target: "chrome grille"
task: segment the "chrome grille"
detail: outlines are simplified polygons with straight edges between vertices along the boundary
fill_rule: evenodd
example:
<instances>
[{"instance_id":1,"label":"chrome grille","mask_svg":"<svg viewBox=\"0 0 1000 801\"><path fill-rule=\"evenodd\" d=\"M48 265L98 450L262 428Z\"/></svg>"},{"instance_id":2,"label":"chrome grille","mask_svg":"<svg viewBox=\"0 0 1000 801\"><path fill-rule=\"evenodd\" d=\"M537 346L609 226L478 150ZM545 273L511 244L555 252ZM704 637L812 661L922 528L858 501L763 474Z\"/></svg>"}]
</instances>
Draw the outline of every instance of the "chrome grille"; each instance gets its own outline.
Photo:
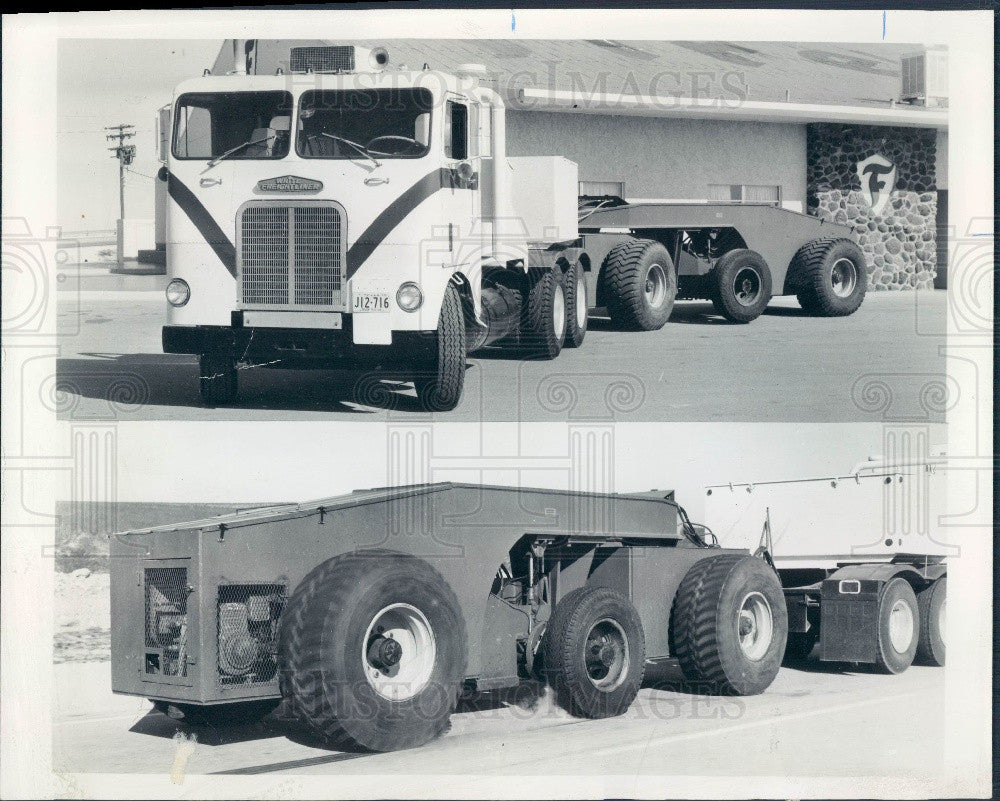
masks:
<instances>
[{"instance_id":1,"label":"chrome grille","mask_svg":"<svg viewBox=\"0 0 1000 801\"><path fill-rule=\"evenodd\" d=\"M289 307L303 309L332 310L341 308L345 237L343 210L335 203L305 201L288 203L256 203L247 205L242 211L239 228L238 255L241 305L250 308Z\"/></svg>"}]
</instances>

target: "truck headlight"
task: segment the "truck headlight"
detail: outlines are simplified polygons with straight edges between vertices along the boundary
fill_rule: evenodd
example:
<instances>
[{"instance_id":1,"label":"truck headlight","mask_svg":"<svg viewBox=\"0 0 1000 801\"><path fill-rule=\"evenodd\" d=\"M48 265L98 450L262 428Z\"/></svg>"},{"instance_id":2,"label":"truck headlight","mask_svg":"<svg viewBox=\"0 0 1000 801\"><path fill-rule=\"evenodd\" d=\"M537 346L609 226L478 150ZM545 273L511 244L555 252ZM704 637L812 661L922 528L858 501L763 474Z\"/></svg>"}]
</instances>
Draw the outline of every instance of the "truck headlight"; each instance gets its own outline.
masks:
<instances>
[{"instance_id":1,"label":"truck headlight","mask_svg":"<svg viewBox=\"0 0 1000 801\"><path fill-rule=\"evenodd\" d=\"M189 285L183 279L173 278L166 287L166 297L169 304L175 307L183 307L189 300L191 293Z\"/></svg>"},{"instance_id":2,"label":"truck headlight","mask_svg":"<svg viewBox=\"0 0 1000 801\"><path fill-rule=\"evenodd\" d=\"M409 312L414 312L422 305L423 299L422 293L418 285L412 282L406 282L399 287L396 297L397 303L402 310Z\"/></svg>"}]
</instances>

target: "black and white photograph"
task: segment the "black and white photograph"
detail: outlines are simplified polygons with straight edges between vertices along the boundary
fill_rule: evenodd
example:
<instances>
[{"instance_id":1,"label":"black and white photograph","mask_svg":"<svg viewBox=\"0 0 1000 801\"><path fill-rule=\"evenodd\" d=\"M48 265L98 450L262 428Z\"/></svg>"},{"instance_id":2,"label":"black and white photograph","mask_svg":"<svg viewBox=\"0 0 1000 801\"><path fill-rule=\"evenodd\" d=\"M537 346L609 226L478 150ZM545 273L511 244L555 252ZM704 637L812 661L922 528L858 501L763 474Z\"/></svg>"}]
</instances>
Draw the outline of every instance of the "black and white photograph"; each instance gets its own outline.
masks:
<instances>
[{"instance_id":1,"label":"black and white photograph","mask_svg":"<svg viewBox=\"0 0 1000 801\"><path fill-rule=\"evenodd\" d=\"M992 89L995 10L622 9L358 9L339 6L261 10L87 12L4 16L3 277L2 797L73 798L990 798L992 766L994 225Z\"/></svg>"}]
</instances>

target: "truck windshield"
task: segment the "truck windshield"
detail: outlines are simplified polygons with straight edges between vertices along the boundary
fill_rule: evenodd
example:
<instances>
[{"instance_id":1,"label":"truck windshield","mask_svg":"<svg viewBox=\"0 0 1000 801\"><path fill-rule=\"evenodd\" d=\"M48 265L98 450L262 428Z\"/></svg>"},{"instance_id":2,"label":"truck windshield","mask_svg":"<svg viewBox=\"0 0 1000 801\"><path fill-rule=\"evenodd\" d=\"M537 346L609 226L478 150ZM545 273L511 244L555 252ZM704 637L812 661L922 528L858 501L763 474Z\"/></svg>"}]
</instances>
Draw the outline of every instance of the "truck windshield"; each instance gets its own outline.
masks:
<instances>
[{"instance_id":1,"label":"truck windshield","mask_svg":"<svg viewBox=\"0 0 1000 801\"><path fill-rule=\"evenodd\" d=\"M393 158L420 158L429 151L432 95L429 90L420 88L308 91L300 99L296 149L298 154L304 158L336 159Z\"/></svg>"},{"instance_id":2,"label":"truck windshield","mask_svg":"<svg viewBox=\"0 0 1000 801\"><path fill-rule=\"evenodd\" d=\"M175 115L173 154L177 159L204 160L218 159L223 156L228 160L281 159L289 152L290 125L293 103L290 93L282 91L259 92L195 93L184 94L178 99Z\"/></svg>"}]
</instances>

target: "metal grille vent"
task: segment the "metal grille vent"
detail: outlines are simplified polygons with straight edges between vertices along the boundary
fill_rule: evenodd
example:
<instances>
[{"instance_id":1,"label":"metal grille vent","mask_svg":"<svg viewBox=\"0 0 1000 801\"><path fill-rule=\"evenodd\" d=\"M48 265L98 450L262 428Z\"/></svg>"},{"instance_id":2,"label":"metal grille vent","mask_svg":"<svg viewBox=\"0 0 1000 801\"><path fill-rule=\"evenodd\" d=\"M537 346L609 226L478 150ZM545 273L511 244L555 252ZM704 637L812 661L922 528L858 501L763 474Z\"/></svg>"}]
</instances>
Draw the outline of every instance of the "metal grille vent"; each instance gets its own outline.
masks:
<instances>
[{"instance_id":1,"label":"metal grille vent","mask_svg":"<svg viewBox=\"0 0 1000 801\"><path fill-rule=\"evenodd\" d=\"M219 587L218 598L218 671L220 683L228 685L266 682L274 679L277 671L277 646L278 624L285 600L285 589L284 585L264 584L260 585L224 585Z\"/></svg>"},{"instance_id":2,"label":"metal grille vent","mask_svg":"<svg viewBox=\"0 0 1000 801\"><path fill-rule=\"evenodd\" d=\"M339 207L331 203L308 202L293 204L257 204L248 206L243 210L239 231L241 302L246 307L273 307L277 306L329 310L340 306L343 276L344 244L343 216Z\"/></svg>"},{"instance_id":3,"label":"metal grille vent","mask_svg":"<svg viewBox=\"0 0 1000 801\"><path fill-rule=\"evenodd\" d=\"M145 672L149 674L183 677L187 675L187 568L148 568L144 570L145 578L145 639L146 649Z\"/></svg>"},{"instance_id":4,"label":"metal grille vent","mask_svg":"<svg viewBox=\"0 0 1000 801\"><path fill-rule=\"evenodd\" d=\"M290 62L290 68L292 72L305 72L309 70L320 72L353 71L355 67L355 48L351 46L325 46L321 47L291 47Z\"/></svg>"}]
</instances>

